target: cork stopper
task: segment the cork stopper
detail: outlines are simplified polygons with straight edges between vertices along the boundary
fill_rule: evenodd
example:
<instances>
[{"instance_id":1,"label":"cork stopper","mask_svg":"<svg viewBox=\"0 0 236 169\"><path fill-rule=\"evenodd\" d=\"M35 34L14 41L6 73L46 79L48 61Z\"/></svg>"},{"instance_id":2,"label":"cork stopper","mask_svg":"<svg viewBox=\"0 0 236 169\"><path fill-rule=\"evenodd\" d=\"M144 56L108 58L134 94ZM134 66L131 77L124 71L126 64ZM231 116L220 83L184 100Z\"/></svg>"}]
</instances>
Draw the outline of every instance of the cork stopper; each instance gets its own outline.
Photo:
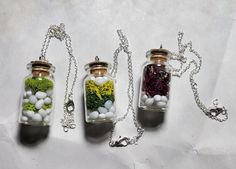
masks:
<instances>
[{"instance_id":1,"label":"cork stopper","mask_svg":"<svg viewBox=\"0 0 236 169\"><path fill-rule=\"evenodd\" d=\"M48 76L51 70L53 72L55 71L55 67L50 63L43 57L39 57L39 59L34 61L31 61L27 66L28 69L32 69L32 72L33 76Z\"/></svg>"},{"instance_id":2,"label":"cork stopper","mask_svg":"<svg viewBox=\"0 0 236 169\"><path fill-rule=\"evenodd\" d=\"M150 57L150 61L151 60L155 62L166 62L169 58L169 53L170 53L167 49L163 49L161 44L159 49L151 49L146 53L146 57Z\"/></svg>"},{"instance_id":3,"label":"cork stopper","mask_svg":"<svg viewBox=\"0 0 236 169\"><path fill-rule=\"evenodd\" d=\"M95 60L94 62L91 62L85 65L85 69L86 71L89 70L91 74L94 74L96 76L102 76L106 74L108 70L109 68L110 70L110 64L106 62L102 61L101 62L98 56L97 57L96 55Z\"/></svg>"}]
</instances>

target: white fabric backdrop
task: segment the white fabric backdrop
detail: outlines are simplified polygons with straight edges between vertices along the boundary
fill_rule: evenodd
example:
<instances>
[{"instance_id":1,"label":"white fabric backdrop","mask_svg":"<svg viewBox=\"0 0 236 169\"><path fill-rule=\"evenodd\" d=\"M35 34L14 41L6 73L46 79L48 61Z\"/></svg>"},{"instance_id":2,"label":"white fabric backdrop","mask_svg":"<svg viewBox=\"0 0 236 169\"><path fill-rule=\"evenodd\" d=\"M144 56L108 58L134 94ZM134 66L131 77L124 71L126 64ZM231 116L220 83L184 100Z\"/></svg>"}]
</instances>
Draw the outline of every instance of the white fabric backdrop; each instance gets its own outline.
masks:
<instances>
[{"instance_id":1,"label":"white fabric backdrop","mask_svg":"<svg viewBox=\"0 0 236 169\"><path fill-rule=\"evenodd\" d=\"M0 7L0 91L1 95L0 105L1 109L0 118L0 169L48 169L75 168L88 169L92 168L115 169L174 169L207 169L211 168L218 169L233 169L236 165L236 127L235 123L236 117L235 113L236 87L235 75L236 13L235 14L236 4L233 0L224 1L218 0L195 0L169 1L153 0L139 1L78 0L58 1L0 0ZM115 30L122 27L130 42L130 48L133 52L133 58L135 86L138 90L138 84L142 65L145 60L145 53L148 49L158 47L162 43L164 48L177 51L177 34L180 29L185 32L184 41L192 40L195 48L203 57L203 66L197 78L202 100L208 103L216 96L228 108L229 120L224 123L218 123L207 118L197 107L194 101L187 74L181 79L173 78L172 85L170 106L164 126L156 131L147 131L136 146L131 146L124 148L109 148L107 140L100 143L89 143L84 136L84 129L82 117L83 109L81 98L82 94L82 80L86 73L83 68L84 64L93 60L96 55L100 56L101 60L112 62L112 54L119 42ZM44 36L49 25L65 22L67 32L71 35L74 54L79 60L79 76L75 91L76 116L77 128L69 133L64 133L60 125L65 84L67 54L63 43L53 40L48 50L47 57L56 67L56 97L55 114L49 138L35 147L22 146L17 140L17 121L19 110L19 102L23 78L27 75L26 64L39 56ZM126 60L125 55L121 54L117 90L117 103L119 116L126 111L127 102L124 98L126 91L127 79ZM116 136L121 135L131 136L135 134L130 115L126 120L118 125L116 129ZM137 99L137 89L134 95Z\"/></svg>"}]
</instances>

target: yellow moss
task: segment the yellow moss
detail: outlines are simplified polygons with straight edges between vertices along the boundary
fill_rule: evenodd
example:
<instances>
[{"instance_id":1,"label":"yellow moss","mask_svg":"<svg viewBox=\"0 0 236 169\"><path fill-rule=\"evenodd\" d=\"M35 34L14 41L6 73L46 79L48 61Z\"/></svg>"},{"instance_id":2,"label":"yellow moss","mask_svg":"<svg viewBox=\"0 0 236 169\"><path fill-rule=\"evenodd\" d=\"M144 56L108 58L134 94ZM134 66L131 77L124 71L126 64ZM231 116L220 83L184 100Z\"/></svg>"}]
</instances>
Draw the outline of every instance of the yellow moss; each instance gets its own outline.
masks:
<instances>
[{"instance_id":1,"label":"yellow moss","mask_svg":"<svg viewBox=\"0 0 236 169\"><path fill-rule=\"evenodd\" d=\"M102 100L102 96L107 95L105 96L110 95L114 95L114 86L113 81L109 80L103 84L99 86L100 85L98 85L92 80L88 80L86 83L86 92L90 93L94 93L98 96L100 100Z\"/></svg>"}]
</instances>

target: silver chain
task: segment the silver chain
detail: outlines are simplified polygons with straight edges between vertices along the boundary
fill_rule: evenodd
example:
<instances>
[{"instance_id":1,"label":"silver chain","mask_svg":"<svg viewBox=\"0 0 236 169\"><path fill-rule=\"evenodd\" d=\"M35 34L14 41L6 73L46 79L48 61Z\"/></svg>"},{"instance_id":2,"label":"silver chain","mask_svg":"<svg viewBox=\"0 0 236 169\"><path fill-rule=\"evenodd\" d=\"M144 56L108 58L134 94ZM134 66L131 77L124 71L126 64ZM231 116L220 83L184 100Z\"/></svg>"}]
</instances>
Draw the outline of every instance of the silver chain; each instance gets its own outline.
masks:
<instances>
[{"instance_id":1,"label":"silver chain","mask_svg":"<svg viewBox=\"0 0 236 169\"><path fill-rule=\"evenodd\" d=\"M50 26L45 37L41 51L41 59L45 59L45 57L51 38L55 38L61 41L65 40L66 49L67 49L69 56L69 61L68 70L66 78L66 84L64 100L63 109L64 110L63 119L61 119L61 123L64 130L66 132L70 129L74 129L76 126L74 118L74 108L73 95L73 91L76 81L78 72L78 68L76 59L73 55L73 51L71 43L71 39L69 35L65 32L65 26L62 22L59 26L55 25ZM69 86L69 82L72 66L72 62L74 65L74 70L75 72L71 87L69 91L68 90Z\"/></svg>"},{"instance_id":2,"label":"silver chain","mask_svg":"<svg viewBox=\"0 0 236 169\"><path fill-rule=\"evenodd\" d=\"M175 60L180 62L180 67L178 68L177 69L170 65L172 70L172 75L180 78L182 75L190 69L190 68L192 64L195 68L190 71L189 78L190 83L194 96L196 103L201 110L205 113L205 115L214 120L221 122L226 121L228 118L228 114L226 108L223 106L219 106L219 104L218 99L214 99L211 106L207 107L201 102L197 86L197 84L194 79L194 75L198 74L200 70L202 63L202 58L198 53L198 52L193 49L191 41L185 44L182 43L183 36L184 34L183 32L179 32L178 37L178 53L172 53L170 54L170 58L171 60ZM187 63L187 58L184 56L186 49L189 49L189 52L194 54L197 58L198 62L194 59L190 61L189 62L185 68L183 68L183 65Z\"/></svg>"},{"instance_id":3,"label":"silver chain","mask_svg":"<svg viewBox=\"0 0 236 169\"><path fill-rule=\"evenodd\" d=\"M129 49L129 45L128 40L124 34L123 36L122 30L117 30L118 35L121 42L119 45L119 46L115 51L113 57L113 66L111 71L111 75L115 78L116 78L116 76L118 68L118 56L121 51L125 52L127 54L128 58L127 57L128 67L128 78L129 80L127 92L129 102L126 113L121 117L117 118L113 125L109 139L109 145L112 147L124 147L132 144L136 144L138 142L139 138L141 138L144 132L144 130L139 124L136 119L136 115L133 104L134 92L133 76L132 61L132 53ZM131 112L133 117L133 121L135 126L137 130L137 135L131 138L126 137L122 137L120 136L118 140L114 141L115 140L112 140L114 132L115 127L117 123L122 121L126 118L129 113L130 112Z\"/></svg>"}]
</instances>

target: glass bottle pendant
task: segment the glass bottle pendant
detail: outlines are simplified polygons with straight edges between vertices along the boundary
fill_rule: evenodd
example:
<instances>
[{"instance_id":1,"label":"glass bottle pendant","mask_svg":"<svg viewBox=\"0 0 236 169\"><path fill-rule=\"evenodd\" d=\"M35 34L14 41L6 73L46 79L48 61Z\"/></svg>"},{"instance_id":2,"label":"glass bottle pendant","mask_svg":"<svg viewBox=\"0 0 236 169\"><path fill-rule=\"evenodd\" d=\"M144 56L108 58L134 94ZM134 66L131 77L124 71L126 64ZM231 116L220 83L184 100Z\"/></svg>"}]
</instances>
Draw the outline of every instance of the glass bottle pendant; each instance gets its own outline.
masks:
<instances>
[{"instance_id":1,"label":"glass bottle pendant","mask_svg":"<svg viewBox=\"0 0 236 169\"><path fill-rule=\"evenodd\" d=\"M27 67L31 72L24 80L24 92L22 98L22 108L19 119L19 122L26 125L37 126L49 126L51 121L51 118L53 103L54 102L53 97L54 82L53 73L55 69L55 67L46 60L43 58L38 59L40 60L32 61L27 66Z\"/></svg>"},{"instance_id":2,"label":"glass bottle pendant","mask_svg":"<svg viewBox=\"0 0 236 169\"><path fill-rule=\"evenodd\" d=\"M99 61L99 59L96 55L95 61L87 64L86 66L85 64L85 70L86 70L88 74L85 79L84 82L84 94L85 106L84 104L85 110L85 121L88 123L96 123L109 122L113 122L116 117L115 98L115 88L114 90L115 83L113 78L109 75L110 66L107 62Z\"/></svg>"},{"instance_id":3,"label":"glass bottle pendant","mask_svg":"<svg viewBox=\"0 0 236 169\"><path fill-rule=\"evenodd\" d=\"M164 116L167 109L169 98L170 83L171 77L171 73L168 62L169 58L169 51L160 47L160 49L153 49L149 50L146 54L148 61L144 64L143 69L141 80L139 96L138 109L138 120L140 124L144 127L155 127L164 122Z\"/></svg>"}]
</instances>

